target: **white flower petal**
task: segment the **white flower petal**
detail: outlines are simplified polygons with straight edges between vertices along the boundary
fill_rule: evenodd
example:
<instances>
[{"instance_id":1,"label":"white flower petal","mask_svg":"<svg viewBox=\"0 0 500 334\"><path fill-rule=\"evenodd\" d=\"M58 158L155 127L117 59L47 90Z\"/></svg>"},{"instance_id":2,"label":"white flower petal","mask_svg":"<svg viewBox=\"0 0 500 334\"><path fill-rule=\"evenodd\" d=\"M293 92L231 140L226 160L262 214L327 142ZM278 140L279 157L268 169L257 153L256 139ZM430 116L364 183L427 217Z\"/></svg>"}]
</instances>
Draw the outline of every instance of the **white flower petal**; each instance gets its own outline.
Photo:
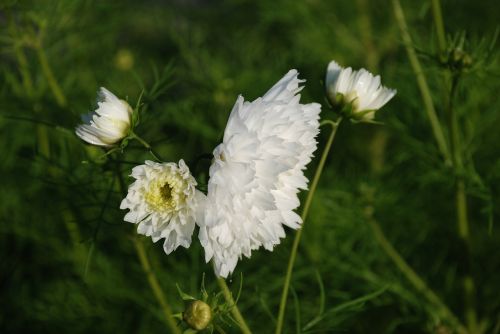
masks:
<instances>
[{"instance_id":1,"label":"white flower petal","mask_svg":"<svg viewBox=\"0 0 500 334\"><path fill-rule=\"evenodd\" d=\"M82 116L82 120L87 124L80 125L75 129L76 134L83 140L91 144L101 146L111 146L119 142L126 136L131 125L132 108L127 103L119 99L105 88L101 87L99 94L98 108L93 113Z\"/></svg>"},{"instance_id":2,"label":"white flower petal","mask_svg":"<svg viewBox=\"0 0 500 334\"><path fill-rule=\"evenodd\" d=\"M179 164L171 163L159 163L147 161L142 165L133 168L131 176L135 178L135 182L130 185L127 196L121 202L120 209L130 209L123 220L138 224L138 233L151 236L154 242L164 238L164 250L168 254L180 246L188 248L191 242L191 237L194 230L196 215L200 215L198 202L200 202L200 207L204 207L205 195L195 189L196 183L184 161L180 159Z\"/></svg>"},{"instance_id":3,"label":"white flower petal","mask_svg":"<svg viewBox=\"0 0 500 334\"><path fill-rule=\"evenodd\" d=\"M75 132L79 138L80 137L83 140L91 144L99 146L109 146L109 144L102 141L97 134L93 129L93 128L88 125L80 125L76 128Z\"/></svg>"},{"instance_id":4,"label":"white flower petal","mask_svg":"<svg viewBox=\"0 0 500 334\"><path fill-rule=\"evenodd\" d=\"M246 102L239 96L229 117L222 142L214 151L214 159L210 169L210 177L208 185L208 194L203 204L205 208L196 220L200 226L199 239L205 251L205 258L207 262L213 259L216 272L219 276L226 277L233 272L238 261L243 256L250 257L252 251L262 247L270 251L285 235L283 224L298 229L301 223L300 217L294 211L300 204L297 196L299 189L307 188L307 180L302 173L316 148L316 137L319 132L319 121L320 105L315 103L304 105L300 103L299 93L301 89L297 71L292 69L262 97L252 102Z\"/></svg>"},{"instance_id":5,"label":"white flower petal","mask_svg":"<svg viewBox=\"0 0 500 334\"><path fill-rule=\"evenodd\" d=\"M327 69L325 81L327 96L334 105L337 94L342 94L346 103L353 103L353 110L354 114L361 113L364 120L369 120L373 118L376 111L384 105L396 94L396 90L389 89L381 85L380 75L375 76L363 68L358 71L353 71L350 67L346 68L340 67L335 61L331 61ZM371 109L373 112L367 113L363 113Z\"/></svg>"}]
</instances>

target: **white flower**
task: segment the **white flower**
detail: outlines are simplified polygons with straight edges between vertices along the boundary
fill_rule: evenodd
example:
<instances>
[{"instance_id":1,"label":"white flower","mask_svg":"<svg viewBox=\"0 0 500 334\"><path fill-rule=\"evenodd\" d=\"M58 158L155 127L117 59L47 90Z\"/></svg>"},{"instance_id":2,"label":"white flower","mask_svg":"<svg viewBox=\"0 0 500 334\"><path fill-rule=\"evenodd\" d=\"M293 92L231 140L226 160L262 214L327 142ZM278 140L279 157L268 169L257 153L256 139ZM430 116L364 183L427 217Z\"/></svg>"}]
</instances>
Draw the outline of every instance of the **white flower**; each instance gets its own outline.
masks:
<instances>
[{"instance_id":1,"label":"white flower","mask_svg":"<svg viewBox=\"0 0 500 334\"><path fill-rule=\"evenodd\" d=\"M308 181L302 172L310 161L317 144L315 138L319 132L319 121L320 105L316 103L300 104L299 82L297 70L291 70L262 97L252 102L245 102L242 96L238 98L229 118L225 131L223 141L214 151L214 159L211 166L205 212L200 223L200 240L205 250L205 258L207 262L213 258L216 272L219 276L226 277L233 272L238 261L244 255L250 258L251 252L262 246L269 251L285 237L284 225L294 229L299 228L302 222L300 217L293 211L300 205L297 195L300 189L306 189Z\"/></svg>"},{"instance_id":2,"label":"white flower","mask_svg":"<svg viewBox=\"0 0 500 334\"><path fill-rule=\"evenodd\" d=\"M195 188L196 182L184 161L180 160L178 165L174 163L158 163L146 160L145 164L134 167L131 176L137 180L129 187L127 197L121 202L120 209L131 209L125 216L124 220L138 225L138 232L147 236L151 236L154 242L165 237L163 248L168 255L179 246L188 248L191 243L191 238L195 225L195 214L198 207L199 197L205 196Z\"/></svg>"},{"instance_id":3,"label":"white flower","mask_svg":"<svg viewBox=\"0 0 500 334\"><path fill-rule=\"evenodd\" d=\"M76 129L76 134L83 140L91 144L99 146L111 146L124 138L127 134L131 125L132 109L127 102L118 98L112 93L102 86L99 93L98 106L95 112L88 115L84 115L82 119L86 124L79 125Z\"/></svg>"},{"instance_id":4,"label":"white flower","mask_svg":"<svg viewBox=\"0 0 500 334\"><path fill-rule=\"evenodd\" d=\"M338 103L338 95L341 94L342 103L348 103L352 104L352 110L353 116L363 120L373 120L376 111L384 105L396 94L396 90L387 88L381 85L381 81L378 75L374 77L371 73L364 69L357 71L353 71L350 67L345 69L339 66L335 61L331 61L328 66L326 76L326 81L327 96L332 104Z\"/></svg>"}]
</instances>

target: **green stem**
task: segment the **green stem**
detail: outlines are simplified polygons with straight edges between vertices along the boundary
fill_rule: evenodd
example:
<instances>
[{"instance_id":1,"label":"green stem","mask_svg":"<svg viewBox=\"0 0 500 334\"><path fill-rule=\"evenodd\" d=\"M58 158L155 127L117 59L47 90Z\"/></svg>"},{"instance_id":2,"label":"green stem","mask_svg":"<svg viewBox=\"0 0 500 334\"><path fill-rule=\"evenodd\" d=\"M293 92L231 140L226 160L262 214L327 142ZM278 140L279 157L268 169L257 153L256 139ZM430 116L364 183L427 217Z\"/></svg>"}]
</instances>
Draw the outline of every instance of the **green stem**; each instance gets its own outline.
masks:
<instances>
[{"instance_id":1,"label":"green stem","mask_svg":"<svg viewBox=\"0 0 500 334\"><path fill-rule=\"evenodd\" d=\"M366 60L367 68L373 72L377 72L377 67L379 60L379 56L377 51L374 46L372 34L371 22L370 17L370 5L369 0L358 0L356 1L359 12L358 20L358 24L361 36L361 40L365 51L364 54Z\"/></svg>"},{"instance_id":2,"label":"green stem","mask_svg":"<svg viewBox=\"0 0 500 334\"><path fill-rule=\"evenodd\" d=\"M441 9L440 0L431 0L432 4L432 9L435 25L437 36L438 41L439 53L440 60L444 61L443 57L445 57L446 47L446 43L445 32Z\"/></svg>"},{"instance_id":3,"label":"green stem","mask_svg":"<svg viewBox=\"0 0 500 334\"><path fill-rule=\"evenodd\" d=\"M33 83L29 70L28 61L25 54L21 43L14 43L14 48L16 59L18 63L18 68L21 74L24 90L29 99L33 100L35 95ZM47 129L44 126L36 125L37 140L39 151L46 159L50 158L50 142ZM17 40L21 39L18 32L17 27L13 21L9 26L10 32L13 38ZM36 113L37 108L34 108Z\"/></svg>"},{"instance_id":4,"label":"green stem","mask_svg":"<svg viewBox=\"0 0 500 334\"><path fill-rule=\"evenodd\" d=\"M153 293L161 307L166 319L167 324L170 328L172 334L181 334L181 330L177 327L176 322L171 309L166 299L156 276L152 269L145 250L141 240L137 236L133 238L134 245L142 267ZM122 174L119 169L119 165L116 161L115 166L115 170L118 181L120 191L123 197L127 192L125 183Z\"/></svg>"},{"instance_id":5,"label":"green stem","mask_svg":"<svg viewBox=\"0 0 500 334\"><path fill-rule=\"evenodd\" d=\"M151 148L151 147L148 142L147 142L136 134L134 133L132 133L132 137L141 143L146 149L150 150Z\"/></svg>"},{"instance_id":6,"label":"green stem","mask_svg":"<svg viewBox=\"0 0 500 334\"><path fill-rule=\"evenodd\" d=\"M464 165L462 157L462 147L460 137L460 129L457 114L453 107L453 100L458 83L459 75L454 75L452 80L450 94L448 100L448 110L450 134L452 146L453 162L457 178L455 184L455 200L457 220L457 231L463 245L462 249L463 255L462 265L464 265L463 283L465 316L467 327L470 333L475 333L478 331L476 310L476 290L474 281L471 272L471 253L470 249L471 245L466 190L464 176Z\"/></svg>"},{"instance_id":7,"label":"green stem","mask_svg":"<svg viewBox=\"0 0 500 334\"><path fill-rule=\"evenodd\" d=\"M475 334L478 330L476 310L475 312L476 291L475 284L471 272L470 240L466 191L463 173L464 166L462 156L462 147L460 137L460 129L457 115L453 107L453 101L459 79L459 75L445 71L443 74L443 83L446 91L449 87L449 95L445 91L445 104L447 108L448 115L452 158L457 178L455 186L455 201L457 216L457 228L459 236L464 246L462 248L465 260L465 267L463 281L465 316L468 331ZM446 47L445 32L440 2L439 0L432 0L432 10L438 39L439 53L440 60L444 62L446 55Z\"/></svg>"},{"instance_id":8,"label":"green stem","mask_svg":"<svg viewBox=\"0 0 500 334\"><path fill-rule=\"evenodd\" d=\"M476 289L474 280L471 271L470 239L468 218L467 217L467 204L464 179L458 178L456 186L456 202L458 229L459 235L464 245L463 250L464 253L465 271L462 284L463 284L464 295L465 319L469 333L479 333L476 310Z\"/></svg>"},{"instance_id":9,"label":"green stem","mask_svg":"<svg viewBox=\"0 0 500 334\"><path fill-rule=\"evenodd\" d=\"M33 82L29 71L28 62L21 46L17 44L14 47L16 58L19 64L19 70L21 74L22 78L22 80L25 91L30 98L33 98L34 92L33 86Z\"/></svg>"},{"instance_id":10,"label":"green stem","mask_svg":"<svg viewBox=\"0 0 500 334\"><path fill-rule=\"evenodd\" d=\"M437 307L438 312L443 318L447 319L450 323L455 325L459 333L467 333L466 328L461 324L459 320L440 299L427 285L414 270L410 267L385 236L377 221L372 216L372 209L367 207L367 220L373 231L376 239L380 246L406 278L418 291L422 293L427 300Z\"/></svg>"},{"instance_id":11,"label":"green stem","mask_svg":"<svg viewBox=\"0 0 500 334\"><path fill-rule=\"evenodd\" d=\"M431 94L422 68L416 54L403 11L399 0L392 0L392 3L396 20L400 29L402 39L406 49L409 60L416 78L419 89L424 103L424 107L431 124L433 134L438 146L438 148L445 161L445 165L451 165L451 159L446 140L434 107Z\"/></svg>"},{"instance_id":12,"label":"green stem","mask_svg":"<svg viewBox=\"0 0 500 334\"><path fill-rule=\"evenodd\" d=\"M67 101L62 91L48 62L45 52L41 43L38 43L35 48L38 59L43 73L55 98L57 103L60 107L64 107L67 105Z\"/></svg>"},{"instance_id":13,"label":"green stem","mask_svg":"<svg viewBox=\"0 0 500 334\"><path fill-rule=\"evenodd\" d=\"M134 243L141 265L143 270L146 275L149 284L152 290L154 295L159 303L165 316L168 326L170 327L171 333L177 334L181 334L181 330L177 326L171 309L167 301L155 274L154 273L149 262L147 255L141 240L138 237L134 238Z\"/></svg>"},{"instance_id":14,"label":"green stem","mask_svg":"<svg viewBox=\"0 0 500 334\"><path fill-rule=\"evenodd\" d=\"M243 317L236 304L235 300L234 300L231 292L224 279L219 277L217 281L219 285L228 304L231 305L231 312L233 316L236 320L241 330L244 334L250 334L252 333Z\"/></svg>"},{"instance_id":15,"label":"green stem","mask_svg":"<svg viewBox=\"0 0 500 334\"><path fill-rule=\"evenodd\" d=\"M226 334L226 333L223 328L222 329L219 325L215 324L214 327L217 332L221 334Z\"/></svg>"},{"instance_id":16,"label":"green stem","mask_svg":"<svg viewBox=\"0 0 500 334\"><path fill-rule=\"evenodd\" d=\"M298 249L306 218L315 192L323 169L338 128L342 118L340 118L335 122L328 120L322 122L321 125L328 124L332 126L332 130L322 154L320 161L317 168L307 196L301 216L302 220L302 227L297 232L292 246L281 297L277 322L275 333L278 334L282 333L287 300L291 279L292 273L296 258Z\"/></svg>"},{"instance_id":17,"label":"green stem","mask_svg":"<svg viewBox=\"0 0 500 334\"><path fill-rule=\"evenodd\" d=\"M447 100L447 109L450 135L451 149L453 161L453 164L458 175L463 175L463 164L461 143L460 134L460 129L457 115L454 109L453 105L453 101L456 90L458 84L459 76L454 74L451 82L451 86Z\"/></svg>"},{"instance_id":18,"label":"green stem","mask_svg":"<svg viewBox=\"0 0 500 334\"><path fill-rule=\"evenodd\" d=\"M14 47L16 59L19 65L18 67L22 77L23 86L27 96L34 104L33 109L35 113L38 112L35 99L36 95L31 74L30 75L28 60L24 52L23 44L19 42ZM81 242L82 239L80 233L79 228L76 222L77 220L72 210L61 209L61 216L70 238L74 246L75 256L78 260L84 258L83 249ZM50 159L51 155L49 133L46 124L37 123L36 125L37 141L39 152L45 159ZM15 39L19 41L21 40L19 32L13 20L9 26L10 32ZM57 170L50 165L48 168L48 173L53 177L59 176Z\"/></svg>"},{"instance_id":19,"label":"green stem","mask_svg":"<svg viewBox=\"0 0 500 334\"><path fill-rule=\"evenodd\" d=\"M163 161L157 152L153 149L151 145L139 136L134 132L131 133L132 138L136 139L137 141L143 145L158 162L159 162Z\"/></svg>"},{"instance_id":20,"label":"green stem","mask_svg":"<svg viewBox=\"0 0 500 334\"><path fill-rule=\"evenodd\" d=\"M34 92L33 85L33 81L29 69L28 61L25 54L24 54L22 38L17 28L15 21L9 17L8 31L12 37L16 42L13 43L13 47L17 62L18 62L18 68L20 72L24 89L29 98L33 98Z\"/></svg>"}]
</instances>

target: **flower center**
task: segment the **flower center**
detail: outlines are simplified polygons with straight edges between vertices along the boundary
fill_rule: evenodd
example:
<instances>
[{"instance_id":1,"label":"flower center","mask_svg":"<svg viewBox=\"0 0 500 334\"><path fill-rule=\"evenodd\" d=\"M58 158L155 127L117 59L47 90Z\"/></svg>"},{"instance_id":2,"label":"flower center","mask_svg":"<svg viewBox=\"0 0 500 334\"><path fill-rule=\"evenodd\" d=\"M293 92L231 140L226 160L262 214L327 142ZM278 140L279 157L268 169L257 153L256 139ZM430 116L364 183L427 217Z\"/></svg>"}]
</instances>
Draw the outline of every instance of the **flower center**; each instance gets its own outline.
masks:
<instances>
[{"instance_id":1,"label":"flower center","mask_svg":"<svg viewBox=\"0 0 500 334\"><path fill-rule=\"evenodd\" d=\"M172 196L172 189L169 183L168 182L164 184L160 189L161 196L163 197L163 200L167 201L167 202L171 200Z\"/></svg>"},{"instance_id":2,"label":"flower center","mask_svg":"<svg viewBox=\"0 0 500 334\"><path fill-rule=\"evenodd\" d=\"M176 178L177 175L173 175L172 174L160 178L150 183L144 194L145 200L154 211L171 212L177 210L179 207L185 200L185 195L182 190L182 181Z\"/></svg>"}]
</instances>

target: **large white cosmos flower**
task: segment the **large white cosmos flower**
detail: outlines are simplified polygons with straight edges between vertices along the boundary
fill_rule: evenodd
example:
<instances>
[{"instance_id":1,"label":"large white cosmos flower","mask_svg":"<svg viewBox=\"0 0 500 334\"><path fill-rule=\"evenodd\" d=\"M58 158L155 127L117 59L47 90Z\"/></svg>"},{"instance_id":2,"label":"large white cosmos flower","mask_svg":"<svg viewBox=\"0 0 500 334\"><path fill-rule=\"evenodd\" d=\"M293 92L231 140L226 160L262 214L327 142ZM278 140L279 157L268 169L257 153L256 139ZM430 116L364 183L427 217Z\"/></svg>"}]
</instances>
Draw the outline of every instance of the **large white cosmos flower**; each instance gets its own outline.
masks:
<instances>
[{"instance_id":1,"label":"large white cosmos flower","mask_svg":"<svg viewBox=\"0 0 500 334\"><path fill-rule=\"evenodd\" d=\"M242 256L251 257L251 251L263 246L269 251L285 237L284 225L294 229L299 228L302 222L300 217L293 211L300 203L297 195L300 189L306 189L308 181L302 172L310 161L317 144L315 138L319 132L319 121L320 105L316 103L300 104L299 85L302 81L297 78L298 74L296 70L291 70L262 97L252 102L245 102L242 96L238 98L229 117L222 142L214 151L214 159L211 166L205 212L198 222L200 226L200 240L205 250L206 262L213 258L216 272L219 276L226 277L233 272L238 261Z\"/></svg>"},{"instance_id":2,"label":"large white cosmos flower","mask_svg":"<svg viewBox=\"0 0 500 334\"><path fill-rule=\"evenodd\" d=\"M164 250L168 255L179 246L188 248L191 243L191 238L195 225L195 215L203 201L204 194L195 189L197 183L183 160L180 160L178 165L174 163L158 163L146 160L145 164L134 167L131 176L137 180L129 187L127 197L121 202L120 209L131 209L125 216L124 220L138 225L138 232L147 236L151 236L154 242L164 238Z\"/></svg>"},{"instance_id":3,"label":"large white cosmos flower","mask_svg":"<svg viewBox=\"0 0 500 334\"><path fill-rule=\"evenodd\" d=\"M396 94L396 90L387 88L381 85L381 81L378 75L374 77L371 73L364 69L357 71L353 71L351 67L345 68L340 67L335 61L331 61L328 66L325 80L328 99L332 104L336 104L340 101L342 103L350 103L352 107L352 116L359 119L368 121L373 119L376 111L384 105Z\"/></svg>"},{"instance_id":4,"label":"large white cosmos flower","mask_svg":"<svg viewBox=\"0 0 500 334\"><path fill-rule=\"evenodd\" d=\"M131 125L132 109L127 102L118 98L112 93L105 88L101 86L98 101L98 107L93 114L82 116L83 121L88 124L79 125L76 129L76 134L83 140L93 145L109 147L117 143L127 135Z\"/></svg>"}]
</instances>

